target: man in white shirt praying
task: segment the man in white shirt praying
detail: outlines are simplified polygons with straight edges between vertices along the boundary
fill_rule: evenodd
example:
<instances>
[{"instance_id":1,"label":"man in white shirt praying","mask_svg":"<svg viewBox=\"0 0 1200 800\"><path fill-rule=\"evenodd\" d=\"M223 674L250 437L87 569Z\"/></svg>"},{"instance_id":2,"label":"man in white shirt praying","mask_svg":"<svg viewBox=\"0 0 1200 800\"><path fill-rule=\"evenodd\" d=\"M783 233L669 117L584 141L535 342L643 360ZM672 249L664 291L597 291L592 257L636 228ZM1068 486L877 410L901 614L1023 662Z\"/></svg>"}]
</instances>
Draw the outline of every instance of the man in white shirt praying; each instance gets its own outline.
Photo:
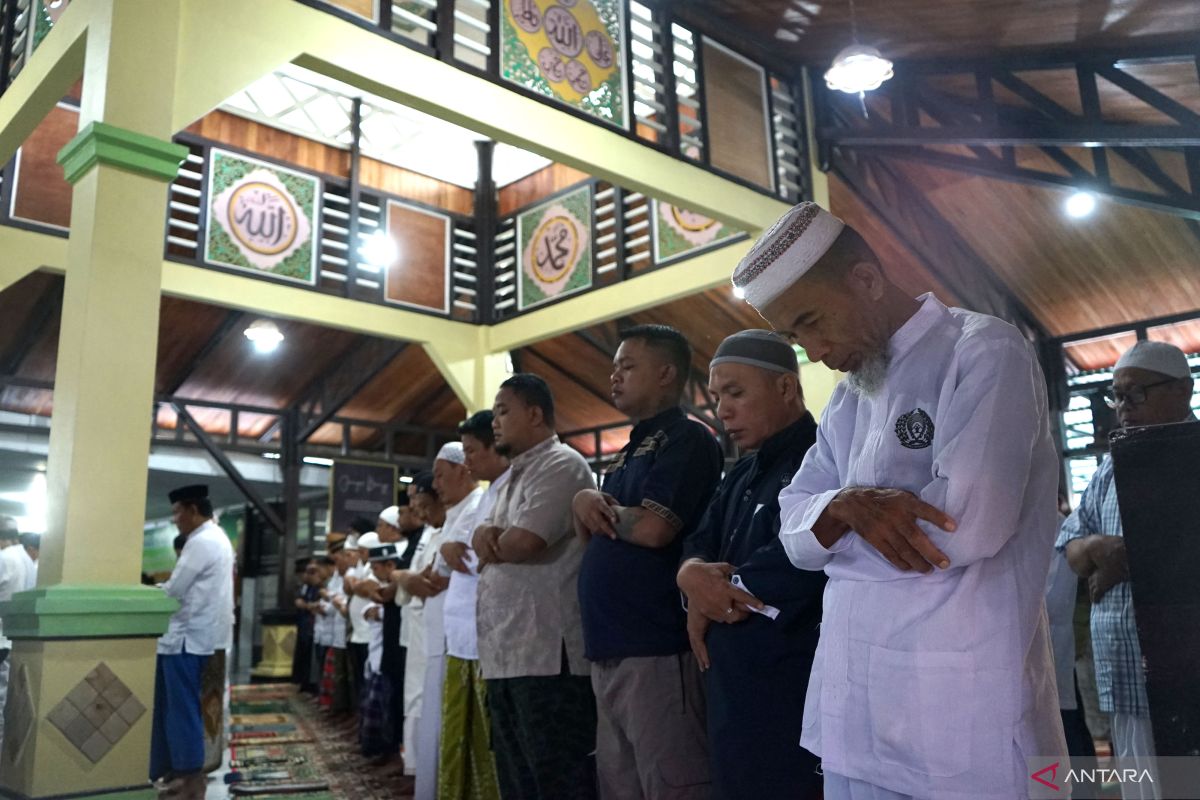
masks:
<instances>
[{"instance_id":1,"label":"man in white shirt praying","mask_svg":"<svg viewBox=\"0 0 1200 800\"><path fill-rule=\"evenodd\" d=\"M450 578L443 609L446 650L441 732L438 761L438 797L447 800L485 800L499 795L495 762L491 747L490 722L486 698L486 684L479 669L478 637L476 623L476 597L479 578L477 557L470 545L474 533L488 518L509 475L509 460L496 451L492 410L478 411L459 426L465 464L473 479L490 482L469 518L443 541L436 566L441 574Z\"/></svg>"},{"instance_id":2,"label":"man in white shirt praying","mask_svg":"<svg viewBox=\"0 0 1200 800\"><path fill-rule=\"evenodd\" d=\"M36 578L27 564L28 558L20 544L20 535L15 519L3 515L0 519L0 602L10 601L13 595L32 588ZM12 644L3 634L2 620L0 620L0 746L2 746L4 735L4 715L10 666L9 658Z\"/></svg>"},{"instance_id":3,"label":"man in white shirt praying","mask_svg":"<svg viewBox=\"0 0 1200 800\"><path fill-rule=\"evenodd\" d=\"M182 487L170 493L173 521L186 541L172 574L162 588L181 605L171 617L167 632L158 640L150 765L150 780L163 780L170 794L186 798L203 798L205 791L204 766L205 740L201 709L201 680L207 660L216 649L227 648L232 633L234 598L233 583L235 556L227 535L212 519L212 506L206 485Z\"/></svg>"},{"instance_id":4,"label":"man in white shirt praying","mask_svg":"<svg viewBox=\"0 0 1200 800\"><path fill-rule=\"evenodd\" d=\"M889 280L877 256L856 232L813 203L803 203L789 211L752 249L733 274L733 282L773 328L804 348L809 358L849 374L834 392L818 426L817 442L780 498L781 542L795 567L827 573L820 638L807 693L800 745L821 757L828 800L939 798L1006 800L1029 796L1034 756L1066 761L1043 596L1056 525L1057 460L1050 432L1045 383L1031 346L1014 327L996 318L945 306L930 294L914 300Z\"/></svg>"}]
</instances>

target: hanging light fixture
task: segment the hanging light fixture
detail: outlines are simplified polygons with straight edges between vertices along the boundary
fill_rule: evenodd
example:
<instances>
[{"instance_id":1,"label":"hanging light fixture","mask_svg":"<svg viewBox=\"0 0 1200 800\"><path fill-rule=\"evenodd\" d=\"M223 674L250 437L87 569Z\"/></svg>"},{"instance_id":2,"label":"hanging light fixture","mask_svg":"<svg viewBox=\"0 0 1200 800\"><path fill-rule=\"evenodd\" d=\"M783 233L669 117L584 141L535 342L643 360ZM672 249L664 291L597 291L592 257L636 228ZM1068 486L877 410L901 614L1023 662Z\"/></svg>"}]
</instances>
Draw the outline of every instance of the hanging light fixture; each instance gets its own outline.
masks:
<instances>
[{"instance_id":1,"label":"hanging light fixture","mask_svg":"<svg viewBox=\"0 0 1200 800\"><path fill-rule=\"evenodd\" d=\"M245 337L249 339L258 353L269 353L274 351L284 339L284 335L275 323L269 320L260 319L253 322L244 332Z\"/></svg>"},{"instance_id":2,"label":"hanging light fixture","mask_svg":"<svg viewBox=\"0 0 1200 800\"><path fill-rule=\"evenodd\" d=\"M883 82L893 77L893 63L883 57L877 48L859 44L857 33L855 1L850 0L850 11L852 38L853 43L840 51L834 58L830 68L823 74L828 88L852 94L859 94L879 88Z\"/></svg>"},{"instance_id":3,"label":"hanging light fixture","mask_svg":"<svg viewBox=\"0 0 1200 800\"><path fill-rule=\"evenodd\" d=\"M893 63L883 57L875 47L857 44L852 44L839 52L824 76L828 88L852 94L859 94L879 88L883 82L893 77Z\"/></svg>"}]
</instances>

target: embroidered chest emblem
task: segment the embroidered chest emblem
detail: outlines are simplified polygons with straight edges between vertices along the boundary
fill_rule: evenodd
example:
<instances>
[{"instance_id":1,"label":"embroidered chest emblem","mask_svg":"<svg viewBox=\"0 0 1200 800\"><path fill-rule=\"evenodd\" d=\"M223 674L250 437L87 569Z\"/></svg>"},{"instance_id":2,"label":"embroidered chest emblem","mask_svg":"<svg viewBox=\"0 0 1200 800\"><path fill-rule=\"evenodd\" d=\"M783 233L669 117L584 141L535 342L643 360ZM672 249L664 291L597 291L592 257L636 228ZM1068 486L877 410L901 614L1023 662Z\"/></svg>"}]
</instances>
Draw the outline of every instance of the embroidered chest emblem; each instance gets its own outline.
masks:
<instances>
[{"instance_id":1,"label":"embroidered chest emblem","mask_svg":"<svg viewBox=\"0 0 1200 800\"><path fill-rule=\"evenodd\" d=\"M909 449L921 449L929 447L932 443L934 435L934 424L929 415L923 409L917 408L900 416L897 420L895 426L895 432L902 446Z\"/></svg>"}]
</instances>

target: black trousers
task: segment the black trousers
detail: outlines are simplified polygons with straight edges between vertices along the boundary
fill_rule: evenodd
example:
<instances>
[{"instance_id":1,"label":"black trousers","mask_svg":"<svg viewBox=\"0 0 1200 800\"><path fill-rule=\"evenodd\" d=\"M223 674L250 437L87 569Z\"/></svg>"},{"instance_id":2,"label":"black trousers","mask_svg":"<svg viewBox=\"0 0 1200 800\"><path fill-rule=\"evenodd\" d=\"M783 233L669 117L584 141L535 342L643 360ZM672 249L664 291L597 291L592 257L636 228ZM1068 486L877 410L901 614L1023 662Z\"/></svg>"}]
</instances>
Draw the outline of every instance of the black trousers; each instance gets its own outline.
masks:
<instances>
[{"instance_id":1,"label":"black trousers","mask_svg":"<svg viewBox=\"0 0 1200 800\"><path fill-rule=\"evenodd\" d=\"M369 645L365 643L347 643L348 675L350 690L350 698L352 707L358 709L364 687L364 668L369 656Z\"/></svg>"},{"instance_id":2,"label":"black trousers","mask_svg":"<svg viewBox=\"0 0 1200 800\"><path fill-rule=\"evenodd\" d=\"M405 663L407 648L399 646L397 659L385 660L382 670L390 676L394 691L391 696L391 710L390 719L394 727L393 740L398 744L403 744L404 698Z\"/></svg>"},{"instance_id":3,"label":"black trousers","mask_svg":"<svg viewBox=\"0 0 1200 800\"><path fill-rule=\"evenodd\" d=\"M487 680L487 703L491 719L492 749L495 756L501 797L505 800L593 800L596 796L594 769L590 756L595 747L596 713L590 678L570 675L564 664L564 671L557 676L527 677Z\"/></svg>"},{"instance_id":4,"label":"black trousers","mask_svg":"<svg viewBox=\"0 0 1200 800\"><path fill-rule=\"evenodd\" d=\"M805 654L780 654L773 658L759 658L763 653L736 647L735 637L723 637L724 630L708 634L711 668L704 673L707 699L707 721L714 799L735 800L742 798L790 798L812 800L821 796L823 779L818 771L819 759L799 745L811 657Z\"/></svg>"}]
</instances>

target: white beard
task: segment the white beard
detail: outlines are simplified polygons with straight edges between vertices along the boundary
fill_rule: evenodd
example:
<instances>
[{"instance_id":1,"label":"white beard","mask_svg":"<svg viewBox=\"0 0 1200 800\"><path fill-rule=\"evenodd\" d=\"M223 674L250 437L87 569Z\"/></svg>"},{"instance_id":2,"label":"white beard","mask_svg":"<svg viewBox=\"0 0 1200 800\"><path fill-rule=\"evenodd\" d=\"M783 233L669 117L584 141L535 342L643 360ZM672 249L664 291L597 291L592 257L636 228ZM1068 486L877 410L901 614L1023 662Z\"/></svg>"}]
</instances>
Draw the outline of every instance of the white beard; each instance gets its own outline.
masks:
<instances>
[{"instance_id":1,"label":"white beard","mask_svg":"<svg viewBox=\"0 0 1200 800\"><path fill-rule=\"evenodd\" d=\"M861 396L868 397L877 394L885 384L891 360L890 350L868 355L860 367L848 373L846 380L850 390Z\"/></svg>"}]
</instances>

